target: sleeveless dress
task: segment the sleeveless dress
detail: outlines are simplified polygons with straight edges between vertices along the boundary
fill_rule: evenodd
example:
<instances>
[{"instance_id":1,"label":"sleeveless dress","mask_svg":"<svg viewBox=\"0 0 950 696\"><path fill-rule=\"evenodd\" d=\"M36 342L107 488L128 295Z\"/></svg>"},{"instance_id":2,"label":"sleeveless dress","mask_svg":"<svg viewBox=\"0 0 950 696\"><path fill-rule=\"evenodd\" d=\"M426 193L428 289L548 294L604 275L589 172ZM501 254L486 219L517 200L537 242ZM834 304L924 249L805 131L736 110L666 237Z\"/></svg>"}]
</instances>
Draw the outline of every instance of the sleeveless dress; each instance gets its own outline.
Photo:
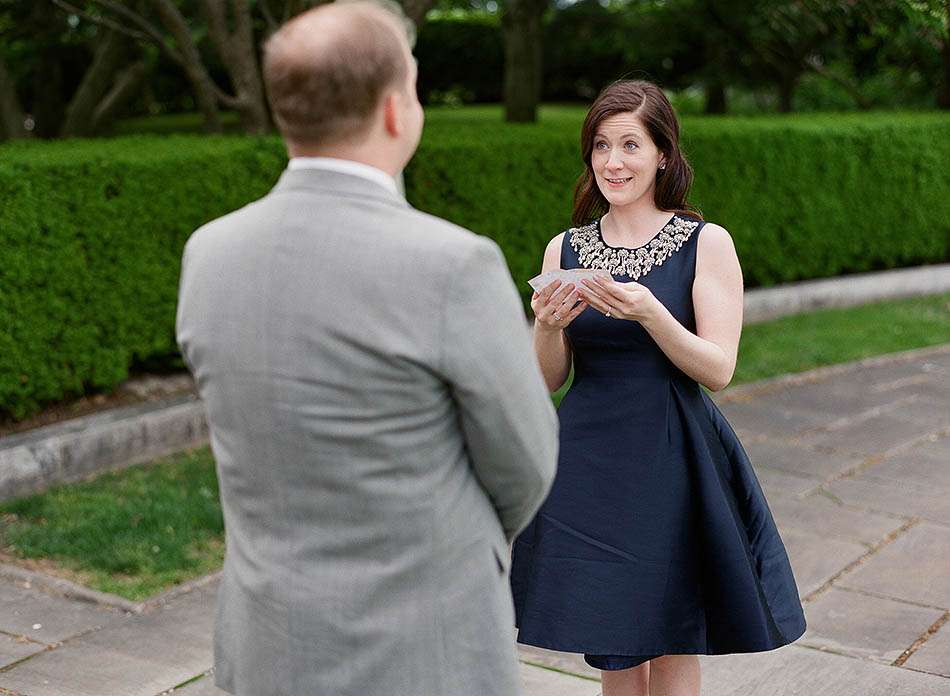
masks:
<instances>
[{"instance_id":1,"label":"sleeveless dress","mask_svg":"<svg viewBox=\"0 0 950 696\"><path fill-rule=\"evenodd\" d=\"M721 654L771 650L796 640L805 630L804 615L787 554L753 469L732 427L698 383L677 369L638 322L609 318L589 307L565 329L573 352L574 382L560 405L560 454L557 474L548 498L513 544L511 580L520 643L564 652L585 653L585 660L598 669L624 669L665 654ZM691 292L695 271L697 241L704 222L675 214L653 239L637 249L611 247L603 241L599 222L566 231L561 253L561 268L595 268L610 271L616 281L642 283L689 331L696 331Z\"/></svg>"}]
</instances>

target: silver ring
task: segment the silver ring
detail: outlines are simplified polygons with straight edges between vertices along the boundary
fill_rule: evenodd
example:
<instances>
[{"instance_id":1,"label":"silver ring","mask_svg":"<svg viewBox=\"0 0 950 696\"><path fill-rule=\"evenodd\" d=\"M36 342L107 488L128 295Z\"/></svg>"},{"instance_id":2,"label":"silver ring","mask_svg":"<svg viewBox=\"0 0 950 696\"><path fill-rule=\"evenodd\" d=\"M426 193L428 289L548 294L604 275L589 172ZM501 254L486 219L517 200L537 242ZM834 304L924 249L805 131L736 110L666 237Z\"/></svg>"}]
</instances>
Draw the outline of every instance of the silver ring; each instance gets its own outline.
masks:
<instances>
[{"instance_id":1,"label":"silver ring","mask_svg":"<svg viewBox=\"0 0 950 696\"><path fill-rule=\"evenodd\" d=\"M611 313L609 309L605 312L605 315L603 315L607 318L609 318L611 317Z\"/></svg>"},{"instance_id":2,"label":"silver ring","mask_svg":"<svg viewBox=\"0 0 950 696\"><path fill-rule=\"evenodd\" d=\"M562 319L556 311L553 313L553 317L555 321L559 321Z\"/></svg>"}]
</instances>

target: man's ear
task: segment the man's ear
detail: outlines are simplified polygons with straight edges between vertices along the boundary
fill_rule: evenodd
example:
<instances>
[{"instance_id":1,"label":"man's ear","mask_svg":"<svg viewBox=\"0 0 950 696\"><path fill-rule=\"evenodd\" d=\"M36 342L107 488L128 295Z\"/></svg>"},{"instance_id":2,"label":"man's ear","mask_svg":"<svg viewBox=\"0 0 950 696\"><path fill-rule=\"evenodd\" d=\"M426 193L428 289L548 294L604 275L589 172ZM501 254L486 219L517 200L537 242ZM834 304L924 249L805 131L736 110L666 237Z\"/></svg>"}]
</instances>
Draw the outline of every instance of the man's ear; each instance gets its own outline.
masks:
<instances>
[{"instance_id":1,"label":"man's ear","mask_svg":"<svg viewBox=\"0 0 950 696\"><path fill-rule=\"evenodd\" d=\"M392 90L385 95L383 103L384 127L387 133L394 137L398 137L401 133L403 129L403 125L401 117L401 109L400 96L397 91Z\"/></svg>"}]
</instances>

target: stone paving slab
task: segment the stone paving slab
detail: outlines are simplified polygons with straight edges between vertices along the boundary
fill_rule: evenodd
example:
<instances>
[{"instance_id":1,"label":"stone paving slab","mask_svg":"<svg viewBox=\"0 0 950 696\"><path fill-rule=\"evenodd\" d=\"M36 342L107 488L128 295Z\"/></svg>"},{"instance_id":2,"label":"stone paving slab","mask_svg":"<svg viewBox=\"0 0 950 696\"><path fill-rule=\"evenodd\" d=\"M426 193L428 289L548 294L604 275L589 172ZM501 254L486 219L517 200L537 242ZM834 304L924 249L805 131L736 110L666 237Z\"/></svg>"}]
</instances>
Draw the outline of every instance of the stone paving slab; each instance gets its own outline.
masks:
<instances>
[{"instance_id":1,"label":"stone paving slab","mask_svg":"<svg viewBox=\"0 0 950 696\"><path fill-rule=\"evenodd\" d=\"M7 665L47 649L45 644L30 641L20 636L16 636L0 634L0 667Z\"/></svg>"},{"instance_id":2,"label":"stone paving slab","mask_svg":"<svg viewBox=\"0 0 950 696\"><path fill-rule=\"evenodd\" d=\"M876 480L865 476L860 478L839 480L825 485L826 490L846 504L880 512L919 517L941 524L950 525L950 497L944 489L906 480L898 482Z\"/></svg>"},{"instance_id":3,"label":"stone paving slab","mask_svg":"<svg viewBox=\"0 0 950 696\"><path fill-rule=\"evenodd\" d=\"M523 691L523 696L598 696L601 692L598 672L598 680L594 681L569 674L528 664L520 663ZM173 696L228 696L226 692L214 686L213 677L208 675L170 692ZM394 696L412 696L410 695L394 694Z\"/></svg>"},{"instance_id":4,"label":"stone paving slab","mask_svg":"<svg viewBox=\"0 0 950 696\"><path fill-rule=\"evenodd\" d=\"M790 473L780 470L762 466L755 466L754 472L767 498L772 499L792 497L803 497L817 490L823 481L816 478Z\"/></svg>"},{"instance_id":5,"label":"stone paving slab","mask_svg":"<svg viewBox=\"0 0 950 696\"><path fill-rule=\"evenodd\" d=\"M831 374L813 381L806 379L778 389L760 390L754 401L766 409L785 409L795 412L814 414L827 423L845 416L854 416L873 408L889 404L901 398L936 395L945 397L945 391L938 390L922 392L917 389L906 388L916 383L931 384L942 371L930 355L918 361L903 361L899 358L888 363L875 365L865 369L845 369L836 374Z\"/></svg>"},{"instance_id":6,"label":"stone paving slab","mask_svg":"<svg viewBox=\"0 0 950 696\"><path fill-rule=\"evenodd\" d=\"M176 599L161 610L151 614L132 616L25 661L0 674L0 687L31 696L153 696L207 670L212 662L212 645L215 587L204 587Z\"/></svg>"},{"instance_id":7,"label":"stone paving slab","mask_svg":"<svg viewBox=\"0 0 950 696\"><path fill-rule=\"evenodd\" d=\"M47 594L35 589L28 589L12 583L0 582L0 631L9 634L25 636L33 640L47 644L53 644L84 632L111 625L123 619L121 613L91 604L73 601Z\"/></svg>"},{"instance_id":8,"label":"stone paving slab","mask_svg":"<svg viewBox=\"0 0 950 696\"><path fill-rule=\"evenodd\" d=\"M950 493L950 451L943 453L939 451L937 442L930 442L925 445L894 455L864 471L861 477L867 480L884 481L900 485L907 482L926 487L942 488L945 495ZM949 443L950 438L942 438Z\"/></svg>"},{"instance_id":9,"label":"stone paving slab","mask_svg":"<svg viewBox=\"0 0 950 696\"><path fill-rule=\"evenodd\" d=\"M868 658L890 665L943 615L944 611L865 595L832 587L805 606L808 628L800 644L856 657Z\"/></svg>"},{"instance_id":10,"label":"stone paving slab","mask_svg":"<svg viewBox=\"0 0 950 696\"><path fill-rule=\"evenodd\" d=\"M799 433L819 427L827 422L827 418L813 411L771 407L765 409L757 400L747 402L728 401L716 403L736 431L744 445L763 436L778 438L786 438Z\"/></svg>"},{"instance_id":11,"label":"stone paving slab","mask_svg":"<svg viewBox=\"0 0 950 696\"><path fill-rule=\"evenodd\" d=\"M927 523L922 523L911 528L891 543L885 546L860 566L839 580L839 585L881 594L889 597L950 610L950 528Z\"/></svg>"},{"instance_id":12,"label":"stone paving slab","mask_svg":"<svg viewBox=\"0 0 950 696\"><path fill-rule=\"evenodd\" d=\"M834 576L867 552L867 548L862 544L837 538L802 531L797 529L780 527L780 532L787 550L797 584L800 596L805 597L819 588Z\"/></svg>"},{"instance_id":13,"label":"stone paving slab","mask_svg":"<svg viewBox=\"0 0 950 696\"><path fill-rule=\"evenodd\" d=\"M905 664L906 667L944 676L950 678L950 622L947 622L915 652L910 657ZM950 686L947 691L950 693Z\"/></svg>"},{"instance_id":14,"label":"stone paving slab","mask_svg":"<svg viewBox=\"0 0 950 696\"><path fill-rule=\"evenodd\" d=\"M816 495L800 500L792 498L769 497L769 506L776 522L781 529L794 529L818 536L829 536L861 544L870 547L901 527L905 519L890 515L879 514L845 506L823 495Z\"/></svg>"},{"instance_id":15,"label":"stone paving slab","mask_svg":"<svg viewBox=\"0 0 950 696\"><path fill-rule=\"evenodd\" d=\"M833 452L823 451L798 444L789 443L774 439L762 440L751 439L743 442L743 446L753 465L784 471L788 473L825 480L855 468L863 461L864 457Z\"/></svg>"},{"instance_id":16,"label":"stone paving slab","mask_svg":"<svg viewBox=\"0 0 950 696\"><path fill-rule=\"evenodd\" d=\"M798 441L807 445L829 448L837 452L867 456L885 453L903 445L918 440L940 429L950 426L950 416L931 402L916 401L891 410L866 416L845 424L836 423L829 427L799 436Z\"/></svg>"},{"instance_id":17,"label":"stone paving slab","mask_svg":"<svg viewBox=\"0 0 950 696\"><path fill-rule=\"evenodd\" d=\"M703 687L702 696L947 696L950 691L950 682L945 678L881 664L792 645L771 652L741 655L701 657Z\"/></svg>"}]
</instances>

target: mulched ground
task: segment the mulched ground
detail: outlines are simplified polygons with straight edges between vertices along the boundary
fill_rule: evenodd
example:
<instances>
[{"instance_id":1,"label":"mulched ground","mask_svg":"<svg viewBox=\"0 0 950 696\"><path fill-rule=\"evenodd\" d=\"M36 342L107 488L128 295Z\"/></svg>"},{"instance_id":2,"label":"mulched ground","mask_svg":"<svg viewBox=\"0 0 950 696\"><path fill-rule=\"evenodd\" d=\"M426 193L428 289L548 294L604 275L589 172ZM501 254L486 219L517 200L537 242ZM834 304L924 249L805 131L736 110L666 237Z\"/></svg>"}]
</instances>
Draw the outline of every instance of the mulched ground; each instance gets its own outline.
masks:
<instances>
[{"instance_id":1,"label":"mulched ground","mask_svg":"<svg viewBox=\"0 0 950 696\"><path fill-rule=\"evenodd\" d=\"M195 392L194 382L188 372L171 374L148 374L138 375L121 384L113 393L91 395L50 405L47 409L25 420L15 421L9 418L0 418L0 438L71 419L118 407L153 401L158 401L174 396Z\"/></svg>"}]
</instances>

